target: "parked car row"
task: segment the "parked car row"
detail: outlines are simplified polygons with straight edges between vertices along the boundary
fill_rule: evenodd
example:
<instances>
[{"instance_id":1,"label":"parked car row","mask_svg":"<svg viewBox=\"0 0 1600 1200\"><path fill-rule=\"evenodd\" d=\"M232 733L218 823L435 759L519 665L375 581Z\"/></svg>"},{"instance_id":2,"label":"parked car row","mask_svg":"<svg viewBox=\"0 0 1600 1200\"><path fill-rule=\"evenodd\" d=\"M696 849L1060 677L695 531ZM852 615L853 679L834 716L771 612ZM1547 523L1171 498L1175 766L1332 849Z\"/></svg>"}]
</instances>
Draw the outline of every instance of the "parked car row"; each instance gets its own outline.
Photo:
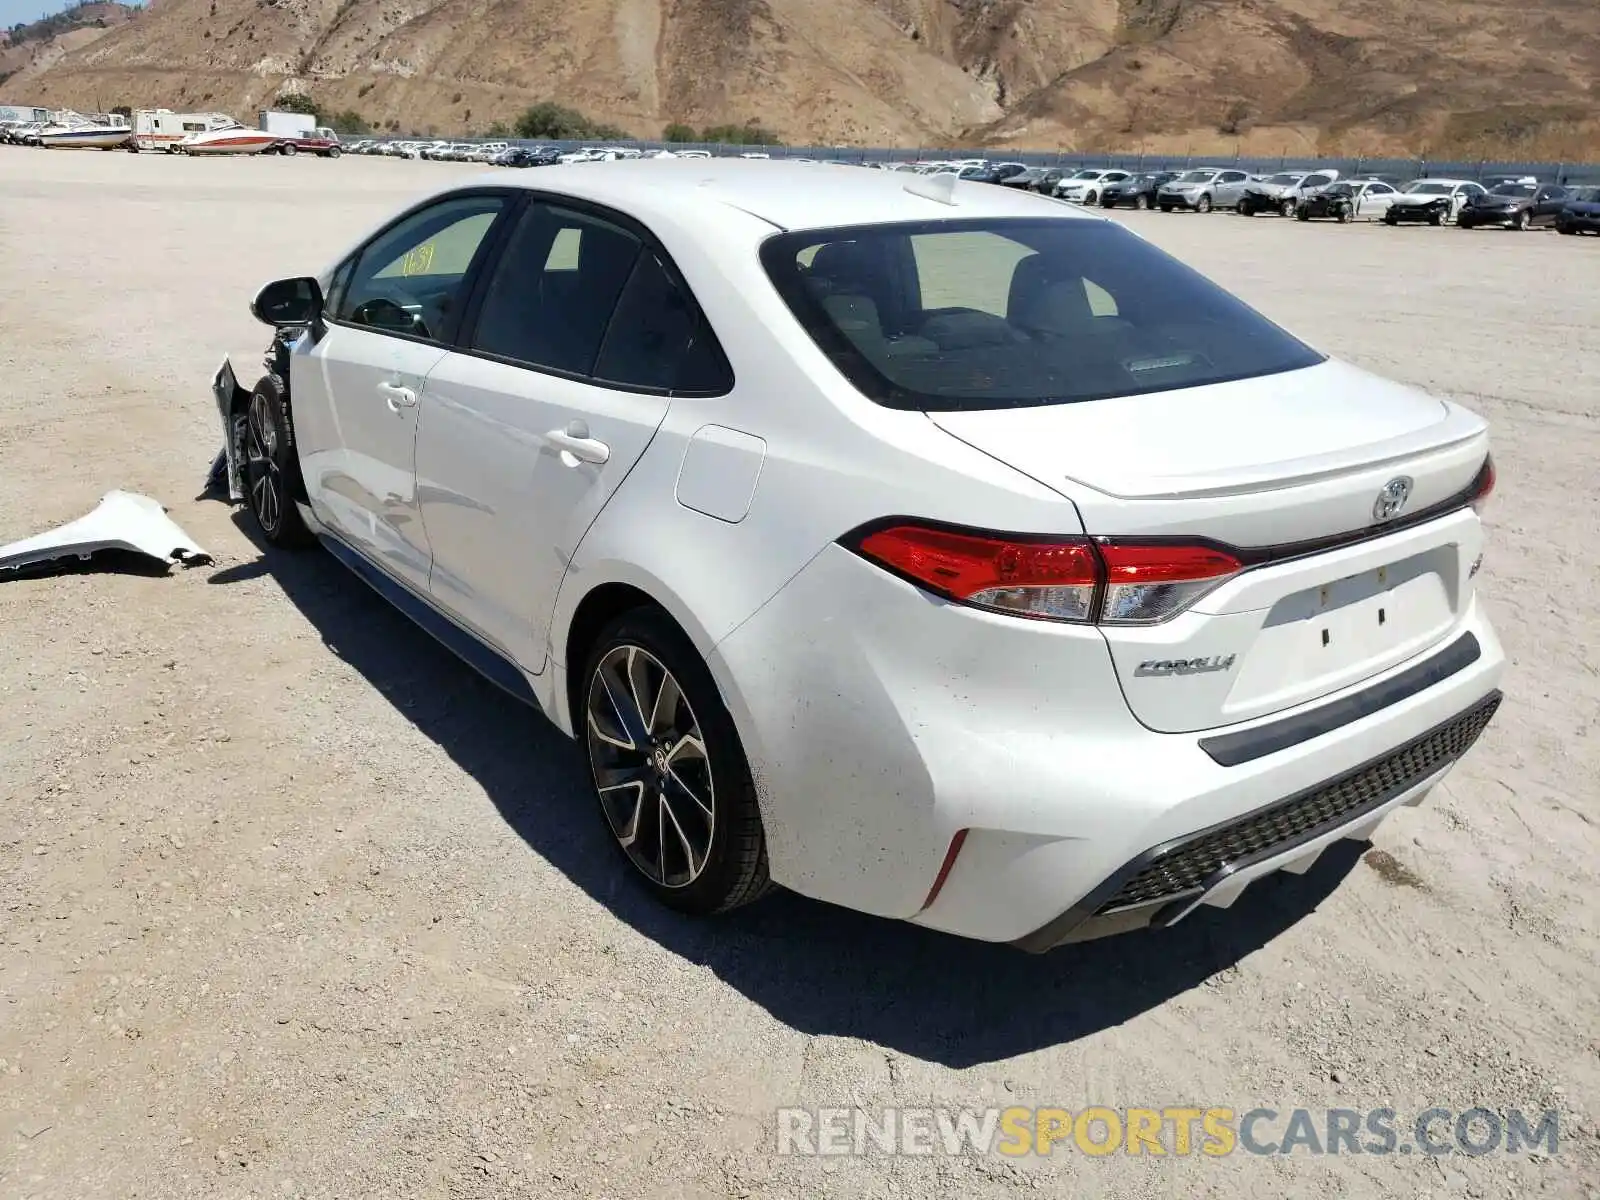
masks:
<instances>
[{"instance_id":1,"label":"parked car row","mask_svg":"<svg viewBox=\"0 0 1600 1200\"><path fill-rule=\"evenodd\" d=\"M1001 181L1006 186L1031 188L1078 204L1204 213L1229 208L1246 217L1269 214L1306 221L1328 219L1343 223L1358 219L1379 220L1392 227L1403 223L1452 224L1464 229L1498 227L1519 230L1552 226L1564 233L1600 232L1600 186L1571 187L1520 177L1478 181L1450 178L1424 178L1405 183L1385 178L1342 178L1335 169L1287 170L1270 175L1254 175L1233 167L1138 173L1087 168L1069 175L1036 166Z\"/></svg>"},{"instance_id":2,"label":"parked car row","mask_svg":"<svg viewBox=\"0 0 1600 1200\"><path fill-rule=\"evenodd\" d=\"M347 145L344 150L349 154L440 161L479 163L500 166L527 167L576 162L624 160L646 158L711 157L706 150L644 151L635 148L595 146L566 151L546 146L514 146L504 140L475 143L441 140L387 139L367 138ZM746 153L741 156L748 158L767 158L767 153Z\"/></svg>"},{"instance_id":3,"label":"parked car row","mask_svg":"<svg viewBox=\"0 0 1600 1200\"><path fill-rule=\"evenodd\" d=\"M8 122L0 125L0 142L7 144L31 146L40 146L40 136L47 124L43 122Z\"/></svg>"}]
</instances>

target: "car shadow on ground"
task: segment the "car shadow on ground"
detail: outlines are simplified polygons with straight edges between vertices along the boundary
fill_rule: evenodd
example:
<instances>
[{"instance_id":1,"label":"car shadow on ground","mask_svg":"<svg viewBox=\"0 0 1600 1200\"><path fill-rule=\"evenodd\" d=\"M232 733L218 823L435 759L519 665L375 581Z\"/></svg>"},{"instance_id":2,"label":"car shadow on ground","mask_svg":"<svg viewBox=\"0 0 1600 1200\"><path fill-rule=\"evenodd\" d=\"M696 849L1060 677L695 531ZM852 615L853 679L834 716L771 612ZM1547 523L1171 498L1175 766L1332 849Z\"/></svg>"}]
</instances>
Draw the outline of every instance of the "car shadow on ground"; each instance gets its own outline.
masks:
<instances>
[{"instance_id":1,"label":"car shadow on ground","mask_svg":"<svg viewBox=\"0 0 1600 1200\"><path fill-rule=\"evenodd\" d=\"M480 678L323 552L288 553L264 546L261 560L216 572L209 581L220 585L269 574L338 654L480 785L513 830L537 853L638 933L712 972L784 1023L807 1034L855 1037L958 1069L1068 1042L1117 1025L1219 975L1314 911L1358 861L1363 846L1347 841L1332 847L1306 875L1278 875L1257 883L1229 910L1204 909L1171 930L1122 936L1031 955L864 915L780 891L751 907L713 920L691 920L664 909L637 885L602 825L578 748L539 716Z\"/></svg>"}]
</instances>

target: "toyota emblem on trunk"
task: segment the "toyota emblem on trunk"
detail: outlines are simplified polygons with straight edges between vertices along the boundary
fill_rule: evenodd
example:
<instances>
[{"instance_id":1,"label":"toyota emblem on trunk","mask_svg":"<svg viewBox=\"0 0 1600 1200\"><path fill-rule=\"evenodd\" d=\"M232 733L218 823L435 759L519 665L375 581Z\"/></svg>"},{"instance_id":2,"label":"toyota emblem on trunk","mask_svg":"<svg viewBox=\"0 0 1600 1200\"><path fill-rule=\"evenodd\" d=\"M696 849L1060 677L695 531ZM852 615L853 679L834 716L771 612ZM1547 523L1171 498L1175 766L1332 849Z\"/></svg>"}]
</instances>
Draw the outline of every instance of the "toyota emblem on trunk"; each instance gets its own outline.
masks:
<instances>
[{"instance_id":1,"label":"toyota emblem on trunk","mask_svg":"<svg viewBox=\"0 0 1600 1200\"><path fill-rule=\"evenodd\" d=\"M1373 508L1373 515L1376 521L1381 522L1390 520L1397 516L1404 507L1410 495L1413 481L1410 477L1401 476L1391 480L1383 486L1376 499Z\"/></svg>"}]
</instances>

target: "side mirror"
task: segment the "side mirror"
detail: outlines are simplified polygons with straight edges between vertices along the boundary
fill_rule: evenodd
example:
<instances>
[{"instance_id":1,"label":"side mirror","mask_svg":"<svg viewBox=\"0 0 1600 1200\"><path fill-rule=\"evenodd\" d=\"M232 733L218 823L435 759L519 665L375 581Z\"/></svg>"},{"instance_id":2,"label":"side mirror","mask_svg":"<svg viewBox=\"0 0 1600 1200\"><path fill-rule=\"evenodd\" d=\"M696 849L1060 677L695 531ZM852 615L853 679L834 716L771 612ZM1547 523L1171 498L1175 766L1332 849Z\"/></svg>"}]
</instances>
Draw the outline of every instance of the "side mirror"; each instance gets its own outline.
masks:
<instances>
[{"instance_id":1,"label":"side mirror","mask_svg":"<svg viewBox=\"0 0 1600 1200\"><path fill-rule=\"evenodd\" d=\"M279 328L310 325L320 318L324 301L319 282L310 276L273 281L260 289L251 304L252 315L262 322Z\"/></svg>"}]
</instances>

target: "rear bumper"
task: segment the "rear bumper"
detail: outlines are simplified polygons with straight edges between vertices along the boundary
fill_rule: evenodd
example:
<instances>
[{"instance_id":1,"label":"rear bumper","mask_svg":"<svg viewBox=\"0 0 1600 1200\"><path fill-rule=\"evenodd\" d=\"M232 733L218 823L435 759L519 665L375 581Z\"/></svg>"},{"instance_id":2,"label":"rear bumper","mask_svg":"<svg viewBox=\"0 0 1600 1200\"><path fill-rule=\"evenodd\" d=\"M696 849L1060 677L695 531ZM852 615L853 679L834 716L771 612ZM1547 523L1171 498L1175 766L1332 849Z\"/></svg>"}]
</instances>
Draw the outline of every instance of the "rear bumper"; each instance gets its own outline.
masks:
<instances>
[{"instance_id":1,"label":"rear bumper","mask_svg":"<svg viewBox=\"0 0 1600 1200\"><path fill-rule=\"evenodd\" d=\"M1281 870L1304 871L1328 845L1345 838L1365 839L1398 806L1418 804L1475 742L1501 704L1500 692L1492 691L1461 714L1354 770L1259 810L1157 846L1138 855L1055 920L1016 941L1018 947L1038 953L1058 945L1142 928L1170 926L1204 903L1227 908L1253 879Z\"/></svg>"},{"instance_id":2,"label":"rear bumper","mask_svg":"<svg viewBox=\"0 0 1600 1200\"><path fill-rule=\"evenodd\" d=\"M1395 804L1419 800L1438 775L1404 778L1402 792L1362 793L1362 805L1341 807L1331 830L1296 822L1294 844L1265 844L1268 860L1223 861L1202 877L1204 888L1183 909L1127 914L1103 909L1139 860L1329 787L1453 721L1496 693L1504 655L1478 603L1471 602L1444 645L1472 635L1477 657L1369 712L1355 700L1418 667L1416 660L1292 710L1209 733L1158 734L1134 719L1123 696L1106 640L1098 629L1017 620L940 601L837 546L828 548L708 658L745 744L760 795L773 879L805 895L983 940L1039 946L1179 917L1196 903L1222 903L1259 872L1315 856L1318 838L1363 835ZM1343 704L1295 740L1281 737L1261 753L1213 755L1202 742L1259 732Z\"/></svg>"}]
</instances>

